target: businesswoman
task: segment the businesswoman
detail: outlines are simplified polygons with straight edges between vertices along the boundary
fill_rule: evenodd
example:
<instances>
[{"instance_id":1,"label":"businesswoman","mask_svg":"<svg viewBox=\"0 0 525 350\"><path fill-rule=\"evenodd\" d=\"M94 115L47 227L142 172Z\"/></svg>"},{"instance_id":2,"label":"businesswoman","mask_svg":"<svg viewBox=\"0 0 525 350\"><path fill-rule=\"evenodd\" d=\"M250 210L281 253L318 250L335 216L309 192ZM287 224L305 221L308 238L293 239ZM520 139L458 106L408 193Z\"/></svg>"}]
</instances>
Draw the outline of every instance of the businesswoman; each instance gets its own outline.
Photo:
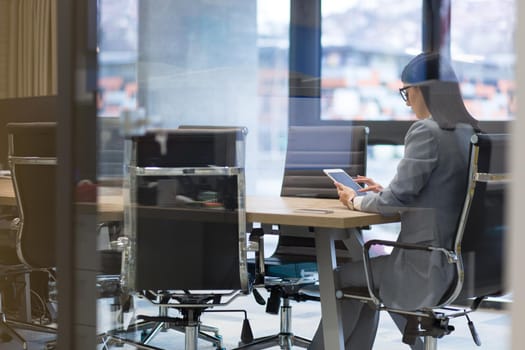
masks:
<instances>
[{"instance_id":1,"label":"businesswoman","mask_svg":"<svg viewBox=\"0 0 525 350\"><path fill-rule=\"evenodd\" d=\"M464 105L457 79L449 63L437 53L422 53L411 60L404 69L401 76L404 85L400 92L407 105L412 109L418 120L412 124L405 137L405 150L394 177L386 188L369 178L358 176L357 181L367 185L362 191L368 192L366 196L356 197L356 191L336 182L340 201L350 209L379 213L386 215L401 214L401 230L398 237L398 242L426 244L452 248L457 223L466 191L470 138L478 129L477 121L469 114ZM390 255L375 258L371 260L375 286L379 287L379 294L387 306L412 310L437 303L447 290L454 277L454 269L441 254L398 249L394 248ZM379 312L358 301L346 299L341 303L345 348L363 350L372 348L378 326ZM336 272L341 287L366 286L363 262L352 262L339 268ZM314 350L323 349L322 327L319 327L309 349ZM391 314L399 329L403 331L406 320L398 315ZM412 349L423 349L423 341L417 337L415 344L411 344Z\"/></svg>"}]
</instances>

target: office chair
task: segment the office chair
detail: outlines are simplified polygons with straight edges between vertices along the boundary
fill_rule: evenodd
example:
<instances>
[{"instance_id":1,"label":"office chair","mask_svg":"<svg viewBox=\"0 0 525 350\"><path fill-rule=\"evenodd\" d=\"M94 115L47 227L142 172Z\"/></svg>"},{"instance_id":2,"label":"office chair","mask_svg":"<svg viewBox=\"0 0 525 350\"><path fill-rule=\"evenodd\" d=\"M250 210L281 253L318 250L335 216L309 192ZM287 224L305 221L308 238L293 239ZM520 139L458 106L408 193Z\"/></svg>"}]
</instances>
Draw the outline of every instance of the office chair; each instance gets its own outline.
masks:
<instances>
[{"instance_id":1,"label":"office chair","mask_svg":"<svg viewBox=\"0 0 525 350\"><path fill-rule=\"evenodd\" d=\"M408 321L403 336L403 341L412 345L417 337L424 337L425 350L437 350L437 339L449 334L455 329L448 321L455 318L465 316L475 343L479 346L481 341L468 314L476 310L484 299L490 296L500 296L506 291L503 283L504 267L504 243L506 230L505 215L505 200L508 177L505 159L508 134L479 134L472 137L467 191L453 247L436 247L414 244L409 244L380 240L372 240L365 243L363 253L368 283L366 290L359 288L344 289L337 292L337 298L352 298L368 302L371 307L403 315ZM380 245L425 251L438 251L445 255L449 263L455 266L455 278L448 291L441 299L437 305L430 305L420 310L406 310L394 309L384 304L373 282L370 263L369 250L373 245ZM466 303L471 307L460 307Z\"/></svg>"},{"instance_id":2,"label":"office chair","mask_svg":"<svg viewBox=\"0 0 525 350\"><path fill-rule=\"evenodd\" d=\"M220 348L221 341L222 337L218 328L212 325L200 324L199 329L199 338L216 345L217 348ZM178 126L178 129L189 129L200 130L200 131L208 129L215 130L223 130L232 129L242 134L244 139L248 133L248 128L241 126L208 125L202 125L184 124ZM238 312L243 312L245 316L243 326L242 337L248 339L252 339L254 335L251 335L251 327L246 316L247 314L245 310L226 310L225 312L229 311ZM156 322L154 329L164 329L168 328L164 322ZM172 324L170 327L180 332L184 333L184 329L181 327L176 327ZM244 145L240 145L236 151L245 154ZM165 309L159 308L159 314L165 313ZM152 330L151 334L156 334L156 332ZM244 143L244 140L240 141Z\"/></svg>"},{"instance_id":3,"label":"office chair","mask_svg":"<svg viewBox=\"0 0 525 350\"><path fill-rule=\"evenodd\" d=\"M15 329L21 328L44 333L57 333L55 328L37 324L32 322L30 300L29 273L39 271L52 274L51 270L55 265L55 190L56 152L55 147L56 123L9 123L7 127L8 137L8 159L15 191L18 211L18 217L12 221L12 227L15 232L14 241L10 243L13 250L9 256L5 256L0 267L0 272L3 276L23 274L25 281L25 307L23 320L8 319L1 309L1 294L0 298L0 331L3 335L2 341L16 341L26 350L27 342Z\"/></svg>"},{"instance_id":4,"label":"office chair","mask_svg":"<svg viewBox=\"0 0 525 350\"><path fill-rule=\"evenodd\" d=\"M156 316L138 315L142 321L128 327L129 333L118 329L107 332L108 344L128 343L144 349L158 349L150 344L159 330L173 329L184 333L185 350L194 350L198 348L198 338L209 341L217 348L222 348L222 340L218 337L205 333L199 318L206 309L227 304L238 296L249 292L246 256L247 247L245 209L244 152L245 134L238 129L219 128L215 129L179 129L155 132L132 138L132 151L129 169L129 205L125 206L124 217L124 230L128 244L124 251L121 287L125 295L133 295L146 299L161 310ZM167 314L169 309L176 309L183 317L172 317ZM142 332L138 340L129 337L136 331Z\"/></svg>"},{"instance_id":5,"label":"office chair","mask_svg":"<svg viewBox=\"0 0 525 350\"><path fill-rule=\"evenodd\" d=\"M250 240L258 242L259 249L252 264L252 270L255 276L254 286L264 287L270 294L266 304L266 312L273 314L280 314L280 330L278 334L259 338L247 343L241 343L237 349L263 349L278 345L283 349L291 349L293 345L307 348L311 340L293 334L291 327L292 317L291 300L298 301L319 300L319 296L304 288L315 286L317 279L317 268L313 227L309 229L312 237L304 237L305 233L297 234L299 227L271 225L267 226L255 225L251 233ZM337 191L332 180L323 173L324 168L342 168L353 176L366 174L366 166L368 135L368 128L361 126L290 126L288 136L288 142L284 173L280 196L338 198ZM260 250L264 245L263 238L265 234L279 234L279 240L275 251L269 258L264 258L264 252ZM339 264L350 260L351 256L344 241L336 241L336 254ZM262 305L261 296L256 298Z\"/></svg>"}]
</instances>

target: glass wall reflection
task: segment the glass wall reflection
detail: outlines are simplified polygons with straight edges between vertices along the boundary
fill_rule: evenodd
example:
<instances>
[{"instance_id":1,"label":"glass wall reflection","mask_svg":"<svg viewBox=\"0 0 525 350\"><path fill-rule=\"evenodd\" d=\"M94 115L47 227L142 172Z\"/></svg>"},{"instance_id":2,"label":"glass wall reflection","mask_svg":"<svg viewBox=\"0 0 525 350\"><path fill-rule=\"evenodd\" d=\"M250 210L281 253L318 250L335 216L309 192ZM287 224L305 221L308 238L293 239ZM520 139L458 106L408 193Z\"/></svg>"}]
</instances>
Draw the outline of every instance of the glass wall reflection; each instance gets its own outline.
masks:
<instances>
[{"instance_id":1,"label":"glass wall reflection","mask_svg":"<svg viewBox=\"0 0 525 350\"><path fill-rule=\"evenodd\" d=\"M176 128L182 125L213 125L244 126L249 130L246 142L246 194L279 195L287 143L290 28L290 0L177 1L173 0L99 0L99 18L98 179L110 196L119 191L126 177L129 146L126 137L150 130ZM321 122L347 120L413 120L410 110L398 96L400 69L421 49L421 3L412 1L356 1L322 0L321 5ZM460 77L463 95L471 113L481 120L512 120L515 113L514 52L513 37L515 1L467 0L452 3L451 52L454 68ZM390 181L403 150L402 146L374 145L369 147L367 174L385 185ZM398 232L395 224L371 231L370 237L382 237ZM100 248L116 237L118 228L103 228L107 234L100 237Z\"/></svg>"}]
</instances>

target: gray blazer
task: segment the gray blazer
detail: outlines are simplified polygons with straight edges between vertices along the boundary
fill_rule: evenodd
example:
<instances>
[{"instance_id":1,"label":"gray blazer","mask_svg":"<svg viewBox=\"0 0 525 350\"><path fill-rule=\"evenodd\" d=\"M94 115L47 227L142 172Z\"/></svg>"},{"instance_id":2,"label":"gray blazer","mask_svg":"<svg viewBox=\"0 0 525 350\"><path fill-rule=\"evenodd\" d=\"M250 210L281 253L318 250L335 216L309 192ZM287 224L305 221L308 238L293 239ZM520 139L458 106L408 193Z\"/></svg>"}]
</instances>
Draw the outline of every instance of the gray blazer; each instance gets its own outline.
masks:
<instances>
[{"instance_id":1,"label":"gray blazer","mask_svg":"<svg viewBox=\"0 0 525 350\"><path fill-rule=\"evenodd\" d=\"M397 172L390 184L382 192L366 194L361 203L361 211L376 212L386 215L401 214L401 230L397 242L428 244L452 249L456 230L466 192L470 138L475 131L470 125L458 124L455 130L443 130L432 118L415 122L410 128L405 137L405 153L397 168ZM449 287L454 277L454 268L446 260L442 254L400 249L394 249L390 256L378 260L377 277L380 296L386 305L397 308L412 309L435 305L442 297Z\"/></svg>"}]
</instances>

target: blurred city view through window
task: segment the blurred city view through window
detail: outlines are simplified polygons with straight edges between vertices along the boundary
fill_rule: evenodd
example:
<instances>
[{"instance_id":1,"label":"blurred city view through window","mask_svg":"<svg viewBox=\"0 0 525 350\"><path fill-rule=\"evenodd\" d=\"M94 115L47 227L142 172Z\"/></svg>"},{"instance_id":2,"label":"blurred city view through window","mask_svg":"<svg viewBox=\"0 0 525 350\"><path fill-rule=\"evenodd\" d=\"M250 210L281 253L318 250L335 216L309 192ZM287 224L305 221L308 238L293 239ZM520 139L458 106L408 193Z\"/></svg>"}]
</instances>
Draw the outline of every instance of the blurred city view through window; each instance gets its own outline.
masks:
<instances>
[{"instance_id":1,"label":"blurred city view through window","mask_svg":"<svg viewBox=\"0 0 525 350\"><path fill-rule=\"evenodd\" d=\"M389 1L382 0L368 1L353 1L323 0L322 37L323 54L322 59L322 120L400 120L412 118L404 103L400 103L398 90L402 85L400 78L401 70L410 58L421 51L421 27L422 13L421 2L411 0ZM467 107L473 115L482 120L503 120L513 118L515 112L514 55L514 1L472 0L452 1L450 38L452 62L458 76ZM339 3L338 13L327 10Z\"/></svg>"},{"instance_id":2,"label":"blurred city view through window","mask_svg":"<svg viewBox=\"0 0 525 350\"><path fill-rule=\"evenodd\" d=\"M407 0L392 1L388 0L322 0L321 115L321 120L413 120L410 110L400 98L398 90L401 85L399 78L402 69L409 59L421 50L421 28L422 14L421 1ZM514 118L515 106L514 60L515 0L462 0L452 2L451 32L450 37L452 62L458 76L467 107L479 120L508 120ZM279 194L285 153L288 121L288 92L290 0L258 0L256 8L256 76L245 79L256 79L254 121L250 121L248 142L255 142L247 167L247 180L252 172L259 179L248 183L247 193ZM99 0L99 90L98 113L101 119L121 118L122 114L139 108L137 100L140 84L137 80L137 69L142 62L138 62L139 31L149 23L139 23L138 0ZM375 146L370 154L368 175L379 179L386 184L395 168L395 163L402 153L402 147ZM103 176L119 171L119 166L100 166ZM114 135L107 131L102 138L102 149L105 141L112 140ZM209 120L210 124L221 124L221 120ZM159 126L172 125L161 121ZM385 166L386 161L392 162L392 166ZM173 21L177 21L177 14L173 14ZM388 167L392 172L383 171Z\"/></svg>"},{"instance_id":3,"label":"blurred city view through window","mask_svg":"<svg viewBox=\"0 0 525 350\"><path fill-rule=\"evenodd\" d=\"M98 86L99 90L98 115L108 117L118 117L123 110L137 108L137 87L138 23L137 0L100 0L98 41L99 45L99 59Z\"/></svg>"}]
</instances>

